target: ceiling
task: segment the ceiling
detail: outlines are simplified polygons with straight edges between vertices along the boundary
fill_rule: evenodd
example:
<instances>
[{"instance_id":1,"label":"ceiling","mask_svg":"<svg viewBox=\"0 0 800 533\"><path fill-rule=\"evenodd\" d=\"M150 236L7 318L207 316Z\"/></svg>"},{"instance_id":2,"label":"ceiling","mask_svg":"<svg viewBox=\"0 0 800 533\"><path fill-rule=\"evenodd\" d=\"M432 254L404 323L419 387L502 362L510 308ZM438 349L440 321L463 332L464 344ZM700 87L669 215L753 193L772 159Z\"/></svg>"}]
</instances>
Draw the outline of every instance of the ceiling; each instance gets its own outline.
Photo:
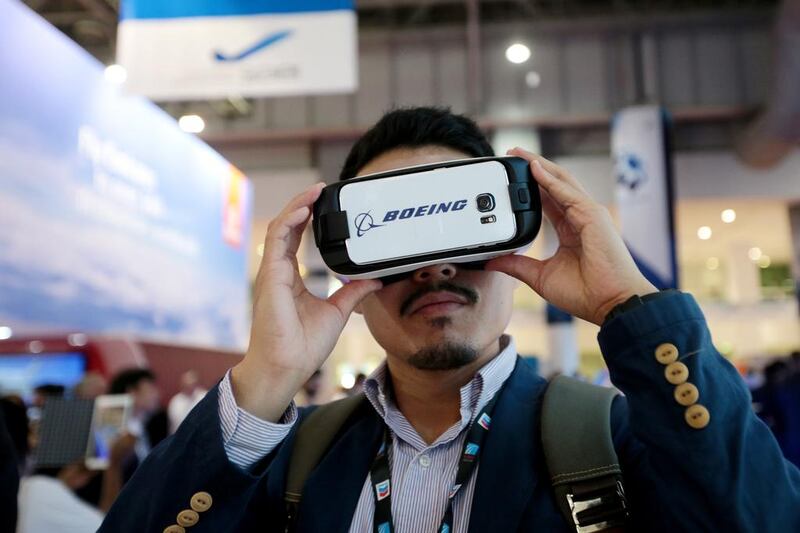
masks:
<instances>
[{"instance_id":1,"label":"ceiling","mask_svg":"<svg viewBox=\"0 0 800 533\"><path fill-rule=\"evenodd\" d=\"M477 8L481 24L526 20L570 19L574 17L642 15L657 13L686 14L688 10L720 13L747 10L772 9L778 4L778 0L355 0L360 29L384 28L391 29L405 29L417 27L466 24L470 7ZM77 42L104 63L112 62L120 0L23 0L26 4Z\"/></svg>"}]
</instances>

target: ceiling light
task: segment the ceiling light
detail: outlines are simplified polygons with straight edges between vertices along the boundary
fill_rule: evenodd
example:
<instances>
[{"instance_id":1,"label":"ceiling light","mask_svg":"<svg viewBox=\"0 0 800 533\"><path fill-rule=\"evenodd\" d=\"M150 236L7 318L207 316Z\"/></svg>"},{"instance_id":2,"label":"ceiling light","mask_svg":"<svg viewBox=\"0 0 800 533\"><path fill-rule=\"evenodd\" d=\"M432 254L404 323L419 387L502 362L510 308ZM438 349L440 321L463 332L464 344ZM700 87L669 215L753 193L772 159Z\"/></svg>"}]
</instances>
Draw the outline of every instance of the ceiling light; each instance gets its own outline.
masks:
<instances>
[{"instance_id":1,"label":"ceiling light","mask_svg":"<svg viewBox=\"0 0 800 533\"><path fill-rule=\"evenodd\" d=\"M531 55L531 51L526 45L519 43L515 43L508 47L505 54L507 59L511 62L516 64L520 64L525 62L529 59Z\"/></svg>"},{"instance_id":2,"label":"ceiling light","mask_svg":"<svg viewBox=\"0 0 800 533\"><path fill-rule=\"evenodd\" d=\"M13 333L11 328L6 326L1 326L0 329L0 340L5 340L11 338L12 334Z\"/></svg>"},{"instance_id":3,"label":"ceiling light","mask_svg":"<svg viewBox=\"0 0 800 533\"><path fill-rule=\"evenodd\" d=\"M121 85L124 84L127 78L127 72L125 68L120 65L116 64L111 64L106 67L104 73L104 77L107 82L117 85Z\"/></svg>"},{"instance_id":4,"label":"ceiling light","mask_svg":"<svg viewBox=\"0 0 800 533\"><path fill-rule=\"evenodd\" d=\"M538 72L534 71L529 71L526 75L525 80L528 87L534 89L541 85L541 76Z\"/></svg>"},{"instance_id":5,"label":"ceiling light","mask_svg":"<svg viewBox=\"0 0 800 533\"><path fill-rule=\"evenodd\" d=\"M759 267L763 269L768 268L771 264L771 260L769 256L767 255L763 255L758 259L757 263Z\"/></svg>"},{"instance_id":6,"label":"ceiling light","mask_svg":"<svg viewBox=\"0 0 800 533\"><path fill-rule=\"evenodd\" d=\"M719 259L716 257L709 257L706 262L706 268L709 270L716 270L719 266Z\"/></svg>"},{"instance_id":7,"label":"ceiling light","mask_svg":"<svg viewBox=\"0 0 800 533\"><path fill-rule=\"evenodd\" d=\"M29 352L38 354L42 352L44 348L44 344L41 341L35 340L28 343L28 348Z\"/></svg>"},{"instance_id":8,"label":"ceiling light","mask_svg":"<svg viewBox=\"0 0 800 533\"><path fill-rule=\"evenodd\" d=\"M736 214L735 210L731 209L726 209L722 211L721 216L721 220L725 223L731 223L735 221L736 219Z\"/></svg>"},{"instance_id":9,"label":"ceiling light","mask_svg":"<svg viewBox=\"0 0 800 533\"><path fill-rule=\"evenodd\" d=\"M345 389L350 389L354 386L356 381L355 376L351 373L344 373L340 379L340 385Z\"/></svg>"},{"instance_id":10,"label":"ceiling light","mask_svg":"<svg viewBox=\"0 0 800 533\"><path fill-rule=\"evenodd\" d=\"M706 226L701 226L703 227L698 228L697 233L698 238L702 240L706 240L710 239L712 235L712 231L710 227Z\"/></svg>"},{"instance_id":11,"label":"ceiling light","mask_svg":"<svg viewBox=\"0 0 800 533\"><path fill-rule=\"evenodd\" d=\"M748 257L753 261L757 261L762 257L762 253L761 249L757 247L753 247L748 250Z\"/></svg>"},{"instance_id":12,"label":"ceiling light","mask_svg":"<svg viewBox=\"0 0 800 533\"><path fill-rule=\"evenodd\" d=\"M68 342L71 346L78 347L84 346L88 343L88 338L86 334L80 333L75 333L68 336Z\"/></svg>"},{"instance_id":13,"label":"ceiling light","mask_svg":"<svg viewBox=\"0 0 800 533\"><path fill-rule=\"evenodd\" d=\"M203 131L205 127L205 123L203 119L199 115L193 114L188 115L180 116L178 123L180 128L184 131L188 133L199 133Z\"/></svg>"}]
</instances>

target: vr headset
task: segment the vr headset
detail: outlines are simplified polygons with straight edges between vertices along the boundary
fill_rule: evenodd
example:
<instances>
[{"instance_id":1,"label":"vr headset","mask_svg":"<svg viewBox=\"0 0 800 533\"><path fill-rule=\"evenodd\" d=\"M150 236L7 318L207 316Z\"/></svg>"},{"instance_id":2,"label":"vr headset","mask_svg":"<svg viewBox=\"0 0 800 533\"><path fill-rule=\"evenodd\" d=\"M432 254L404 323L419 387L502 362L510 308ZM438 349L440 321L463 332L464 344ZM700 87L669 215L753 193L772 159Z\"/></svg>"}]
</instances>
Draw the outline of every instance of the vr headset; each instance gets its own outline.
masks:
<instances>
[{"instance_id":1,"label":"vr headset","mask_svg":"<svg viewBox=\"0 0 800 533\"><path fill-rule=\"evenodd\" d=\"M469 268L481 268L490 258L527 250L540 229L542 213L539 191L527 161L518 157L482 157L415 166L362 176L326 186L314 206L312 223L316 244L326 265L336 274L347 279L380 279L386 283L402 279L414 270L430 265L448 262Z\"/></svg>"}]
</instances>

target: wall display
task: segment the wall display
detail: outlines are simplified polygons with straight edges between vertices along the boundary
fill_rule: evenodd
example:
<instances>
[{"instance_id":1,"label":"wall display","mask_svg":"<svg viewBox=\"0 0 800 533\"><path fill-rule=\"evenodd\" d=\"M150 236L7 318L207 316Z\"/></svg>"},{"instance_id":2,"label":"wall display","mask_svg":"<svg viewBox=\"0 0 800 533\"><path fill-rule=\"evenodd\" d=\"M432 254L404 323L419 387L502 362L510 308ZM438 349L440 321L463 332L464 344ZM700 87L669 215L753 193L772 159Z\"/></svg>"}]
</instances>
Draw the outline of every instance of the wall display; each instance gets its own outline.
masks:
<instances>
[{"instance_id":1,"label":"wall display","mask_svg":"<svg viewBox=\"0 0 800 533\"><path fill-rule=\"evenodd\" d=\"M616 186L616 201L620 217L622 235L638 266L649 281L659 288L676 288L678 281L675 242L671 153L667 131L668 124L663 109L657 106L637 106L623 109L615 116L612 126L612 154L615 160Z\"/></svg>"},{"instance_id":2,"label":"wall display","mask_svg":"<svg viewBox=\"0 0 800 533\"><path fill-rule=\"evenodd\" d=\"M118 33L117 61L128 70L128 90L159 100L222 98L232 96L262 96L353 92L357 85L357 23L352 0L177 0L166 2L162 0L122 0Z\"/></svg>"},{"instance_id":3,"label":"wall display","mask_svg":"<svg viewBox=\"0 0 800 533\"><path fill-rule=\"evenodd\" d=\"M104 81L102 65L21 3L0 1L0 50L23 52L0 54L0 207L0 325L11 327L15 334L78 330L90 333L123 333L162 341L240 350L245 346L249 325L249 301L246 266L250 226L251 185L245 176L200 140L181 131L174 120L147 100L129 95Z\"/></svg>"}]
</instances>

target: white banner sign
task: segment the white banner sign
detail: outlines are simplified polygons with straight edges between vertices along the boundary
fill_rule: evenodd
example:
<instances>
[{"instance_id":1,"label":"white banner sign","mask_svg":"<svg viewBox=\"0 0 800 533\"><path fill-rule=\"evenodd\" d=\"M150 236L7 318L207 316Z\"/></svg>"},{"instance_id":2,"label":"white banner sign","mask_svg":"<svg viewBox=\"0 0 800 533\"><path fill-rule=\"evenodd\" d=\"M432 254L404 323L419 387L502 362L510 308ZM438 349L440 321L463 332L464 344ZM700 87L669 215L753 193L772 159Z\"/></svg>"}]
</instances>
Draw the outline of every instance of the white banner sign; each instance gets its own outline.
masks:
<instances>
[{"instance_id":1,"label":"white banner sign","mask_svg":"<svg viewBox=\"0 0 800 533\"><path fill-rule=\"evenodd\" d=\"M622 235L639 268L651 282L659 288L676 288L678 282L675 249L673 195L671 168L671 154L668 146L664 111L659 106L638 106L625 109L616 115L612 128L612 154L615 159L615 168L617 180L616 200L620 216Z\"/></svg>"},{"instance_id":2,"label":"white banner sign","mask_svg":"<svg viewBox=\"0 0 800 533\"><path fill-rule=\"evenodd\" d=\"M175 100L221 98L232 96L269 96L353 92L357 86L357 23L351 0L177 0L166 2L162 0L123 0L117 47L117 62L127 69L127 89L155 100Z\"/></svg>"}]
</instances>

